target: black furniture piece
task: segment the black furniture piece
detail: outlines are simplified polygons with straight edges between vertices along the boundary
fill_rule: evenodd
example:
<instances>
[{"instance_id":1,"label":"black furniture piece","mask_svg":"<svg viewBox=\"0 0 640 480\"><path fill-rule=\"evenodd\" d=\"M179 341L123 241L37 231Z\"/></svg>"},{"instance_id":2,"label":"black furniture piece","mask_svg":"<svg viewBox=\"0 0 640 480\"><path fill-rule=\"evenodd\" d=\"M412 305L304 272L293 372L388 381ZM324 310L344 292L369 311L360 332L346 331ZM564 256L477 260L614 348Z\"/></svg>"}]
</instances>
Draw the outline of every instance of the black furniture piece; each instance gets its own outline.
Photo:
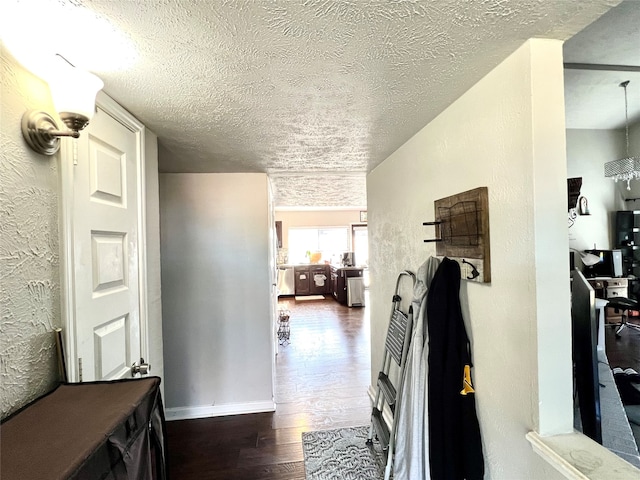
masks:
<instances>
[{"instance_id":1,"label":"black furniture piece","mask_svg":"<svg viewBox=\"0 0 640 480\"><path fill-rule=\"evenodd\" d=\"M348 305L347 286L348 278L355 277L363 277L363 268L359 267L343 267L331 266L331 292L335 300L344 305Z\"/></svg>"},{"instance_id":2,"label":"black furniture piece","mask_svg":"<svg viewBox=\"0 0 640 480\"><path fill-rule=\"evenodd\" d=\"M628 310L638 310L640 307L638 301L629 298L621 297L608 298L609 302L606 307L614 308L616 312L621 312L621 320L616 329L615 333L616 337L620 338L622 330L626 327L640 329L640 326L627 322Z\"/></svg>"},{"instance_id":3,"label":"black furniture piece","mask_svg":"<svg viewBox=\"0 0 640 480\"><path fill-rule=\"evenodd\" d=\"M640 298L640 210L616 211L615 232L614 239L616 248L622 251L623 275L627 277L632 276L629 280L629 290L628 297L638 301Z\"/></svg>"},{"instance_id":4,"label":"black furniture piece","mask_svg":"<svg viewBox=\"0 0 640 480\"><path fill-rule=\"evenodd\" d=\"M167 478L166 463L166 433L158 376L109 382L91 382L59 385L56 389L31 403L2 422L2 454L0 458L0 472L3 480L109 479L114 480L162 480Z\"/></svg>"}]
</instances>

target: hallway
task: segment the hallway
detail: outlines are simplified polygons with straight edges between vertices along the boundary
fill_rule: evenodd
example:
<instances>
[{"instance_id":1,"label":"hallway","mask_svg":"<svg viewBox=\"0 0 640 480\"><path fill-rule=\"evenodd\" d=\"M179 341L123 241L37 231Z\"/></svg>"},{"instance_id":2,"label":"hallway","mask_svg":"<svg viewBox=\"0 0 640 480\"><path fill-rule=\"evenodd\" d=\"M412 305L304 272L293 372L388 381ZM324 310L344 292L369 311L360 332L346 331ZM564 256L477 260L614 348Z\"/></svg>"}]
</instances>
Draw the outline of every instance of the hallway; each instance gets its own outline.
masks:
<instances>
[{"instance_id":1,"label":"hallway","mask_svg":"<svg viewBox=\"0 0 640 480\"><path fill-rule=\"evenodd\" d=\"M278 308L290 310L290 344L278 347L276 363L276 412L167 422L171 478L176 480L205 479L252 479L305 480L301 438L301 432L369 424L370 406L367 390L370 380L370 337L368 308L346 308L330 298L317 301L296 301L292 297L279 300Z\"/></svg>"}]
</instances>

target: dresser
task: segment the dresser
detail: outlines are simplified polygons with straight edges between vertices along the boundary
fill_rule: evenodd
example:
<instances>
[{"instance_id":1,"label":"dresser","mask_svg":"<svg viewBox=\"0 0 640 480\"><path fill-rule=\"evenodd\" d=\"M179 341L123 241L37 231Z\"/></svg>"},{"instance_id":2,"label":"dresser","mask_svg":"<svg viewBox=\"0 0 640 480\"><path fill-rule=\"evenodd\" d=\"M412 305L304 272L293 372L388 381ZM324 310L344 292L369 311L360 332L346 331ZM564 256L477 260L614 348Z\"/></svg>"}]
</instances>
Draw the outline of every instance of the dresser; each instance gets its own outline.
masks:
<instances>
[{"instance_id":1,"label":"dresser","mask_svg":"<svg viewBox=\"0 0 640 480\"><path fill-rule=\"evenodd\" d=\"M91 382L59 385L56 389L36 400L2 422L2 453L0 460L2 480L112 479L161 480L167 478L165 427L158 376L108 382Z\"/></svg>"}]
</instances>

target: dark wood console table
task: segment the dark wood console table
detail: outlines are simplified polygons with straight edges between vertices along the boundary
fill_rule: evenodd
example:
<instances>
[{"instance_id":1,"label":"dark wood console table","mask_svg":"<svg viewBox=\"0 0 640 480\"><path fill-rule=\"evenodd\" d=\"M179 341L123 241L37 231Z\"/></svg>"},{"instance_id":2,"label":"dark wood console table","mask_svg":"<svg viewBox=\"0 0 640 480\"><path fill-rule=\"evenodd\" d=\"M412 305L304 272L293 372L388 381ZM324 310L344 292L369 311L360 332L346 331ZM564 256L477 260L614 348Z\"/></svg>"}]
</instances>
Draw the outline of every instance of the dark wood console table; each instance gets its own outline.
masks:
<instances>
[{"instance_id":1,"label":"dark wood console table","mask_svg":"<svg viewBox=\"0 0 640 480\"><path fill-rule=\"evenodd\" d=\"M0 427L0 434L2 454L0 458L0 477L4 480L74 479L151 480L166 478L166 440L163 408L159 390L160 380L157 376L138 379L70 384L63 384L4 420Z\"/></svg>"}]
</instances>

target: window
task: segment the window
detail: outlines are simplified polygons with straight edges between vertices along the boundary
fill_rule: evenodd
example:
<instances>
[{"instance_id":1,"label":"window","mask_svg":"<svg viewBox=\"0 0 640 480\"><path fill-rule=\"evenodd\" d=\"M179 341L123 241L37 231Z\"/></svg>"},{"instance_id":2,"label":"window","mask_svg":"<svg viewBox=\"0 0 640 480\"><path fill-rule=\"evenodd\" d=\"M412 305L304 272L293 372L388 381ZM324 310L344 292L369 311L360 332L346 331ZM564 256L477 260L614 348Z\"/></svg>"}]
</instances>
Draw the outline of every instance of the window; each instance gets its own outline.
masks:
<instances>
[{"instance_id":1,"label":"window","mask_svg":"<svg viewBox=\"0 0 640 480\"><path fill-rule=\"evenodd\" d=\"M357 265L368 266L369 261L368 258L368 226L365 224L355 224L351 226L352 232L352 249L355 254L356 263Z\"/></svg>"},{"instance_id":2,"label":"window","mask_svg":"<svg viewBox=\"0 0 640 480\"><path fill-rule=\"evenodd\" d=\"M312 227L295 227L289 229L288 237L289 255L289 261L292 263L305 263L310 262L306 252L319 252L322 254L321 261L330 261L333 256L349 250L348 233L348 227L322 227L318 228Z\"/></svg>"}]
</instances>

